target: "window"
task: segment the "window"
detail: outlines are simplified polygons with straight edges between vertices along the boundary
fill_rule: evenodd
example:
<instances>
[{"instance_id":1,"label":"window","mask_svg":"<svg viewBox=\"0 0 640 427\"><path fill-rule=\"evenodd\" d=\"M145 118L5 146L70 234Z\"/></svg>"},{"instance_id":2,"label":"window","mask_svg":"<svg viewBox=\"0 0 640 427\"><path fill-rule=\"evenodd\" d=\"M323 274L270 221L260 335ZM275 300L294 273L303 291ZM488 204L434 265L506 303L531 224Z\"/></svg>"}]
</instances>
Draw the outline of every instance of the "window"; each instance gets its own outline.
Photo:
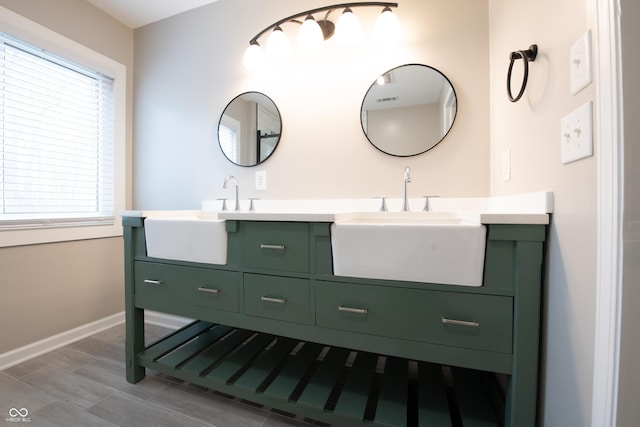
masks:
<instances>
[{"instance_id":1,"label":"window","mask_svg":"<svg viewBox=\"0 0 640 427\"><path fill-rule=\"evenodd\" d=\"M72 63L0 33L0 219L3 225L25 225L56 222L114 218L114 126L113 79Z\"/></svg>"},{"instance_id":2,"label":"window","mask_svg":"<svg viewBox=\"0 0 640 427\"><path fill-rule=\"evenodd\" d=\"M116 217L118 210L124 209L124 143L125 67L95 52L0 7L0 246L112 236L123 233Z\"/></svg>"}]
</instances>

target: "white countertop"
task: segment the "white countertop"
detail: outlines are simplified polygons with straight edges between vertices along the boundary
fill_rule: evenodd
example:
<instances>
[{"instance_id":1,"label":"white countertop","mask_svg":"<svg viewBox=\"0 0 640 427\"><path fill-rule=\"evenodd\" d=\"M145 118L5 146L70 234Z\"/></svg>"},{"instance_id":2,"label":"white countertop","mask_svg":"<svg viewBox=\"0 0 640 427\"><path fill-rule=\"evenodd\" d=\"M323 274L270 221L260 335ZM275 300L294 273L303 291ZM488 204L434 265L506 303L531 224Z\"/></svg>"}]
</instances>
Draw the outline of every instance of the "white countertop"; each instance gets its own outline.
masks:
<instances>
[{"instance_id":1,"label":"white countertop","mask_svg":"<svg viewBox=\"0 0 640 427\"><path fill-rule=\"evenodd\" d=\"M218 218L228 220L267 221L315 222L335 222L350 217L359 216L362 212L335 213L303 212L267 212L263 213L257 212L227 212L218 212ZM516 213L512 214L504 213L471 213L467 212L466 218L473 217L468 221L486 224L549 224L549 214L524 214ZM421 212L416 212L414 218L419 219Z\"/></svg>"},{"instance_id":2,"label":"white countertop","mask_svg":"<svg viewBox=\"0 0 640 427\"><path fill-rule=\"evenodd\" d=\"M224 212L219 212L218 215L219 219L234 220L267 221L282 221L305 222L334 222L337 214L332 212L261 212L257 211L251 212L244 212L226 211Z\"/></svg>"},{"instance_id":3,"label":"white countertop","mask_svg":"<svg viewBox=\"0 0 640 427\"><path fill-rule=\"evenodd\" d=\"M196 216L229 220L317 222L335 222L348 217L379 212L381 201L377 199L325 199L321 200L254 200L255 211L248 211L249 201L240 201L241 211L219 211L219 201L203 201L203 210L141 210L120 212L122 217L155 217ZM410 199L410 212L400 212L401 199L386 199L389 210L382 215L409 215L414 218L440 212L444 213L451 212L467 218L471 221L486 224L549 224L549 215L553 210L553 192L538 192L487 198L430 198L430 212L423 213L424 199Z\"/></svg>"},{"instance_id":4,"label":"white countertop","mask_svg":"<svg viewBox=\"0 0 640 427\"><path fill-rule=\"evenodd\" d=\"M120 212L120 217L153 217L157 218L162 217L187 216L198 216L205 211L199 210L126 210ZM217 215L214 211L211 215Z\"/></svg>"}]
</instances>

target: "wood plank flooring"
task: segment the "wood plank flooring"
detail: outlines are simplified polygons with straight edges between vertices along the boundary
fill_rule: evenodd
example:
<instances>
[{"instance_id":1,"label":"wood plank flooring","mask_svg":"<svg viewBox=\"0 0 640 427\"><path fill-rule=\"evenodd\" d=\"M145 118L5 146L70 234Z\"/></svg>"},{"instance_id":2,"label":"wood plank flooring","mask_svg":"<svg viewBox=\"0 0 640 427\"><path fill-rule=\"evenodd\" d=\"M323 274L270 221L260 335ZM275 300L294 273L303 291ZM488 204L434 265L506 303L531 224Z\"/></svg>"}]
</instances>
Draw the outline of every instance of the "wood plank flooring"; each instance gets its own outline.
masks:
<instances>
[{"instance_id":1,"label":"wood plank flooring","mask_svg":"<svg viewBox=\"0 0 640 427\"><path fill-rule=\"evenodd\" d=\"M270 427L319 425L312 421L299 419L262 408L156 372L148 370L146 378L134 386L126 382L125 375L124 349L125 333L123 324L0 372L0 423L4 418L7 425L80 427L107 426L155 427L165 426ZM169 330L153 325L146 325L146 342L150 343L166 335ZM10 408L27 409L29 422L10 422Z\"/></svg>"}]
</instances>

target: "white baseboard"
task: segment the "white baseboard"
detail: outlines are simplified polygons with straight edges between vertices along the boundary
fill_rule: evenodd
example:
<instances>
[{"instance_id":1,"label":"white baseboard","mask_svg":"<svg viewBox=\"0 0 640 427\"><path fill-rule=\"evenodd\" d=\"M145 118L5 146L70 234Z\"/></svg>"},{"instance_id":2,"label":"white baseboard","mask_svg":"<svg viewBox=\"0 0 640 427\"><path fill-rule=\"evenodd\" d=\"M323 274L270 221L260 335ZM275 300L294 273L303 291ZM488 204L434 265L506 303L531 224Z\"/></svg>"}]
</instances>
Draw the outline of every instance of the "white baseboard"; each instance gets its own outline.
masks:
<instances>
[{"instance_id":1,"label":"white baseboard","mask_svg":"<svg viewBox=\"0 0 640 427\"><path fill-rule=\"evenodd\" d=\"M38 341L16 349L0 354L0 371L21 363L85 338L117 325L125 321L125 313L121 312ZM192 319L182 317L153 311L145 310L145 322L151 324L173 329L178 329L192 322Z\"/></svg>"},{"instance_id":2,"label":"white baseboard","mask_svg":"<svg viewBox=\"0 0 640 427\"><path fill-rule=\"evenodd\" d=\"M0 371L23 362L72 343L117 325L125 321L125 312L121 312L95 321L58 334L7 352L0 354Z\"/></svg>"},{"instance_id":3,"label":"white baseboard","mask_svg":"<svg viewBox=\"0 0 640 427\"><path fill-rule=\"evenodd\" d=\"M185 326L193 321L193 319L183 317L149 310L145 310L145 323L147 323L172 329L177 329L181 328Z\"/></svg>"}]
</instances>

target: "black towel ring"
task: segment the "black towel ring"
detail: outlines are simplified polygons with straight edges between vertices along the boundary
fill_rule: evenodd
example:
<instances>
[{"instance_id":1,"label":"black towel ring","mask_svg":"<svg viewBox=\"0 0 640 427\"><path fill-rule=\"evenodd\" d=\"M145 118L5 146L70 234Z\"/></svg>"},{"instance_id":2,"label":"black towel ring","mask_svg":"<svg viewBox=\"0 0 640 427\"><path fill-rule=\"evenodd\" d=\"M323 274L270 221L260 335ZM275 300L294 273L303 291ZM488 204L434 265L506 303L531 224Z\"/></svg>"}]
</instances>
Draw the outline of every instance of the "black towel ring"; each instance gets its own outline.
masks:
<instances>
[{"instance_id":1,"label":"black towel ring","mask_svg":"<svg viewBox=\"0 0 640 427\"><path fill-rule=\"evenodd\" d=\"M510 63L507 76L507 93L508 97L511 102L517 102L523 95L527 84L529 67L528 66L528 62L536 60L537 54L537 45L533 44L526 50L522 50L511 52L510 57ZM523 81L518 95L514 98L511 89L511 79L513 67L516 60L523 58L524 66L524 72Z\"/></svg>"}]
</instances>

